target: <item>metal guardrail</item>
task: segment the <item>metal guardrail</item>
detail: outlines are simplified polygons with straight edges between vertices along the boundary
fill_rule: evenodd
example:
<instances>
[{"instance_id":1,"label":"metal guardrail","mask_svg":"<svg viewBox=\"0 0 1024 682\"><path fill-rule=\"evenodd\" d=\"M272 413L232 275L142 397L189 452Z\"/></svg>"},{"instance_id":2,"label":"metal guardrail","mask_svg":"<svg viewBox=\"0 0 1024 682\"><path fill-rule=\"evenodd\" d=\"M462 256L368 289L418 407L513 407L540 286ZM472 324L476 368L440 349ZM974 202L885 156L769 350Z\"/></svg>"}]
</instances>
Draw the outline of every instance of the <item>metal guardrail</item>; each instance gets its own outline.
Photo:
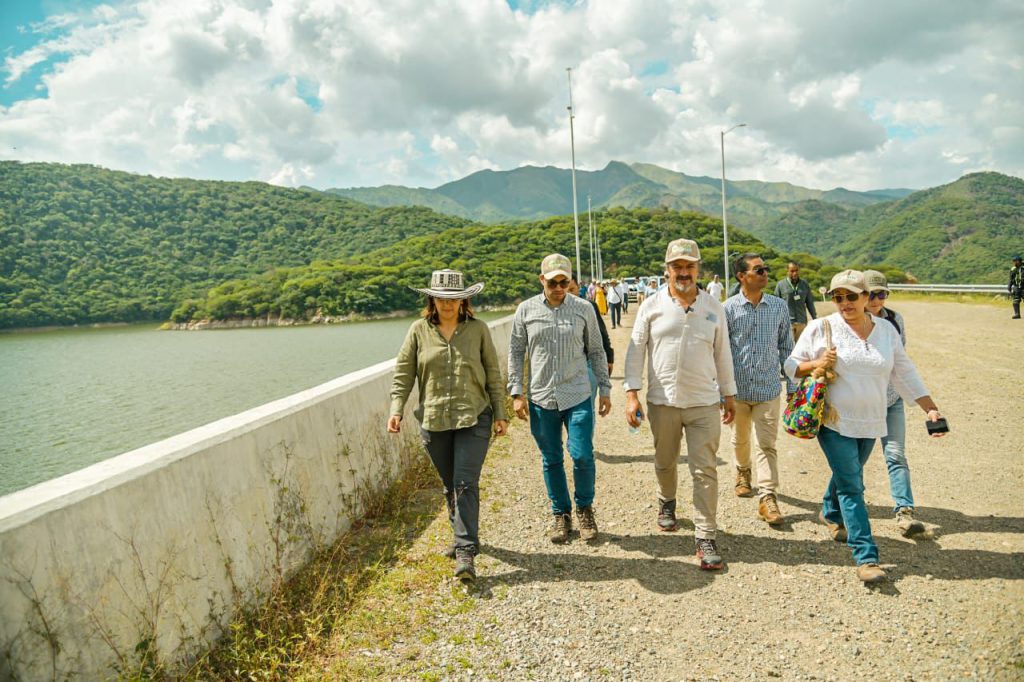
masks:
<instances>
[{"instance_id":1,"label":"metal guardrail","mask_svg":"<svg viewBox=\"0 0 1024 682\"><path fill-rule=\"evenodd\" d=\"M1001 285L979 284L889 284L890 290L931 293L972 293L1008 296L1009 294L1006 287ZM827 300L825 287L820 287L819 292L823 301Z\"/></svg>"},{"instance_id":2,"label":"metal guardrail","mask_svg":"<svg viewBox=\"0 0 1024 682\"><path fill-rule=\"evenodd\" d=\"M1000 285L978 284L892 284L888 287L893 290L904 291L928 292L951 293L976 293L1009 295L1006 286Z\"/></svg>"}]
</instances>

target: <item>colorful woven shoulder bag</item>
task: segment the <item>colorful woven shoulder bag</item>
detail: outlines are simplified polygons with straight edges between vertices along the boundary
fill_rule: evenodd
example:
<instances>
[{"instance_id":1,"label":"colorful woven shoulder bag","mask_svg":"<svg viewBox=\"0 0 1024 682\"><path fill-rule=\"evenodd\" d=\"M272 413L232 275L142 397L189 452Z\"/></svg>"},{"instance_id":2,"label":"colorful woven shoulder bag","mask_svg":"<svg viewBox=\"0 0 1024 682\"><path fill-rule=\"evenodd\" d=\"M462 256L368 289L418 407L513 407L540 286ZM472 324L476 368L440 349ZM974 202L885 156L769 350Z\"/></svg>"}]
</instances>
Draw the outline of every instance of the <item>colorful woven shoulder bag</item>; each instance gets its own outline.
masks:
<instances>
[{"instance_id":1,"label":"colorful woven shoulder bag","mask_svg":"<svg viewBox=\"0 0 1024 682\"><path fill-rule=\"evenodd\" d=\"M823 423L831 423L836 420L834 414L827 404L827 385L836 377L832 369L816 368L810 375L803 378L801 383L789 400L782 419L784 428L787 433L802 439L814 439ZM825 335L826 348L832 348L831 328L828 321L824 320L822 325Z\"/></svg>"}]
</instances>

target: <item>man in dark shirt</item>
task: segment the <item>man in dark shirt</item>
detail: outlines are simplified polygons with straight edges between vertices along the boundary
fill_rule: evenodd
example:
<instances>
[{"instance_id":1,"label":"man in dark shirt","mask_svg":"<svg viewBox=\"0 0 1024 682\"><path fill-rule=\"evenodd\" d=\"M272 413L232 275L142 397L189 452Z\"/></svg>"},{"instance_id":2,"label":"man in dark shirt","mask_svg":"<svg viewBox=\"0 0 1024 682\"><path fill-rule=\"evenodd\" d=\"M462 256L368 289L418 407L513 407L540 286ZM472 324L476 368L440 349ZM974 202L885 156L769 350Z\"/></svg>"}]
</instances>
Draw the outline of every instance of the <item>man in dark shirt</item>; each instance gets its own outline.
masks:
<instances>
[{"instance_id":1,"label":"man in dark shirt","mask_svg":"<svg viewBox=\"0 0 1024 682\"><path fill-rule=\"evenodd\" d=\"M1010 272L1010 277L1008 286L1008 290L1012 298L1013 309L1014 313L1011 319L1021 319L1020 306L1022 295L1024 292L1024 267L1021 256L1016 256L1013 260L1014 265Z\"/></svg>"},{"instance_id":2,"label":"man in dark shirt","mask_svg":"<svg viewBox=\"0 0 1024 682\"><path fill-rule=\"evenodd\" d=\"M811 319L816 319L816 314L813 295L807 282L799 277L800 264L789 262L787 272L787 278L779 281L775 288L775 295L788 303L790 321L792 328L794 344L808 323L808 312Z\"/></svg>"}]
</instances>

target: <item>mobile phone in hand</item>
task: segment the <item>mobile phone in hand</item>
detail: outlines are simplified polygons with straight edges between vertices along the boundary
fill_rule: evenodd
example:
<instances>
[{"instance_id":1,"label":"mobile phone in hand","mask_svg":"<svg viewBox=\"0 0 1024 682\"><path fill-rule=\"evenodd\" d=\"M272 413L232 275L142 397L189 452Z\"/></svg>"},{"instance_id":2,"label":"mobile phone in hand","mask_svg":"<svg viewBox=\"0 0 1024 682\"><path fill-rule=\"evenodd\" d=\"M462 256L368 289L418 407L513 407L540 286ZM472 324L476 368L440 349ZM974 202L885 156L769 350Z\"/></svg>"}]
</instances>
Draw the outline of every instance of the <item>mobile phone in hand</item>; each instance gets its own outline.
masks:
<instances>
[{"instance_id":1,"label":"mobile phone in hand","mask_svg":"<svg viewBox=\"0 0 1024 682\"><path fill-rule=\"evenodd\" d=\"M945 433L950 432L946 418L941 418L936 421L926 420L926 427L929 434Z\"/></svg>"}]
</instances>

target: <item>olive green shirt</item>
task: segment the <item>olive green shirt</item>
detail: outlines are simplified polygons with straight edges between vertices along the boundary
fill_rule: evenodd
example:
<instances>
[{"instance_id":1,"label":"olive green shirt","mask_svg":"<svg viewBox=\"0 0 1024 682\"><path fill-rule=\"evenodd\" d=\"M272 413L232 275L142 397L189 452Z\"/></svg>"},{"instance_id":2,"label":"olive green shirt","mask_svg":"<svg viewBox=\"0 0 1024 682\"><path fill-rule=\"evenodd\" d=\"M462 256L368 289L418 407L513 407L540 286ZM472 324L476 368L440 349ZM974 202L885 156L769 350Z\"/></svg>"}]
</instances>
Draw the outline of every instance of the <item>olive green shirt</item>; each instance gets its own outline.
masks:
<instances>
[{"instance_id":1,"label":"olive green shirt","mask_svg":"<svg viewBox=\"0 0 1024 682\"><path fill-rule=\"evenodd\" d=\"M450 341L445 340L435 325L423 318L413 323L398 354L391 394L390 415L402 415L414 382L418 382L420 403L414 413L424 429L432 432L466 428L476 425L479 416L489 405L495 420L505 420L505 390L496 352L487 323L473 318L459 323Z\"/></svg>"}]
</instances>

